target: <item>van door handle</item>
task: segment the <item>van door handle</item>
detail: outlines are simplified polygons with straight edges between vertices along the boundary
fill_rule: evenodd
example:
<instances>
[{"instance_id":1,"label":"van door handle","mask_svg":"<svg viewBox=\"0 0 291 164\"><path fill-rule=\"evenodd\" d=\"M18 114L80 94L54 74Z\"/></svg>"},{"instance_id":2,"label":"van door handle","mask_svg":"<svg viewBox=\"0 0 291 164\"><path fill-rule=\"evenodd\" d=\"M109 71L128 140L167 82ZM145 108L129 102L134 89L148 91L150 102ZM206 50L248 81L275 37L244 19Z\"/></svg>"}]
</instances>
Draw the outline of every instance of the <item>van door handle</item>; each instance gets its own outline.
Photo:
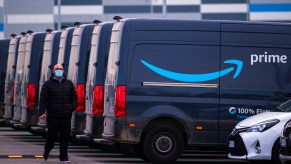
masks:
<instances>
[{"instance_id":1,"label":"van door handle","mask_svg":"<svg viewBox=\"0 0 291 164\"><path fill-rule=\"evenodd\" d=\"M109 98L107 96L106 99L107 103L109 100Z\"/></svg>"},{"instance_id":2,"label":"van door handle","mask_svg":"<svg viewBox=\"0 0 291 164\"><path fill-rule=\"evenodd\" d=\"M74 64L76 64L76 66L78 66L80 65L80 62L78 62Z\"/></svg>"}]
</instances>

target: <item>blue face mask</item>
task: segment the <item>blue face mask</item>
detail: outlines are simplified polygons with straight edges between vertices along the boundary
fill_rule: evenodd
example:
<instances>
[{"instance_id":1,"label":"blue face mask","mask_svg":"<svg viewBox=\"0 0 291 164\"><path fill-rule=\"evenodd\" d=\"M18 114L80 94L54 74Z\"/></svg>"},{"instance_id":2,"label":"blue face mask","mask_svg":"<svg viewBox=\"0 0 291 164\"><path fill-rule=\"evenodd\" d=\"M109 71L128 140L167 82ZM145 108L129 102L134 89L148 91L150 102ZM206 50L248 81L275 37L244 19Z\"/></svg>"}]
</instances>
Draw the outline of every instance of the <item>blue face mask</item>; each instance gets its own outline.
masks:
<instances>
[{"instance_id":1,"label":"blue face mask","mask_svg":"<svg viewBox=\"0 0 291 164\"><path fill-rule=\"evenodd\" d=\"M58 77L62 77L63 75L63 70L55 70L55 76Z\"/></svg>"}]
</instances>

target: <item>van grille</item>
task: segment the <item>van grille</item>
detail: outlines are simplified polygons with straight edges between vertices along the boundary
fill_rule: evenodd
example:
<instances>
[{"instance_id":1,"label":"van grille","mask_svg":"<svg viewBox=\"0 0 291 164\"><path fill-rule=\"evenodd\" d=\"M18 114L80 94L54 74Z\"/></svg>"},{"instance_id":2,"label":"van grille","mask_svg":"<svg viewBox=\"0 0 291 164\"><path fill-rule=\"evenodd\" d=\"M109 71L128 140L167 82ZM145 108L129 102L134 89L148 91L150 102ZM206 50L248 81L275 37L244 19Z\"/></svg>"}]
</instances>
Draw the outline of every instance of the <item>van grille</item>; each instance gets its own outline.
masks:
<instances>
[{"instance_id":1,"label":"van grille","mask_svg":"<svg viewBox=\"0 0 291 164\"><path fill-rule=\"evenodd\" d=\"M229 151L231 155L238 156L242 156L247 155L247 151L243 141L240 135L239 134L239 133L235 134L234 136L232 135L230 135L229 140L234 141L235 145L235 147L233 148L229 148Z\"/></svg>"}]
</instances>

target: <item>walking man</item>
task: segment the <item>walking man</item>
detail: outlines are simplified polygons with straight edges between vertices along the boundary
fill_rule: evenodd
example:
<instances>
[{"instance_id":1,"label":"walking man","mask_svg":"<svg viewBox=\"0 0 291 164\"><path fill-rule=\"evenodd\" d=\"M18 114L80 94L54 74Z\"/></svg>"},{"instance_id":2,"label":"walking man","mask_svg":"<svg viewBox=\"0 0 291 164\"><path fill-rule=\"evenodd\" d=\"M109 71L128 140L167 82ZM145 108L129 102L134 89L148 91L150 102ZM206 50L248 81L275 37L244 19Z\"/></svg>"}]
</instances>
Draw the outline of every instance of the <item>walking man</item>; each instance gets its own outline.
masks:
<instances>
[{"instance_id":1,"label":"walking man","mask_svg":"<svg viewBox=\"0 0 291 164\"><path fill-rule=\"evenodd\" d=\"M60 146L60 153L59 158L61 162L66 163L70 163L67 152L70 135L71 125L71 117L72 113L75 109L77 104L77 97L75 89L73 84L71 80L66 79L66 77L63 73L63 66L60 64L56 64L53 69L53 73L49 80L44 83L41 89L40 99L39 104L39 115L41 119L46 119L47 123L47 136L45 145L44 149L43 158L45 161L48 159L50 151L53 149L55 141L56 141L59 134Z\"/></svg>"}]
</instances>

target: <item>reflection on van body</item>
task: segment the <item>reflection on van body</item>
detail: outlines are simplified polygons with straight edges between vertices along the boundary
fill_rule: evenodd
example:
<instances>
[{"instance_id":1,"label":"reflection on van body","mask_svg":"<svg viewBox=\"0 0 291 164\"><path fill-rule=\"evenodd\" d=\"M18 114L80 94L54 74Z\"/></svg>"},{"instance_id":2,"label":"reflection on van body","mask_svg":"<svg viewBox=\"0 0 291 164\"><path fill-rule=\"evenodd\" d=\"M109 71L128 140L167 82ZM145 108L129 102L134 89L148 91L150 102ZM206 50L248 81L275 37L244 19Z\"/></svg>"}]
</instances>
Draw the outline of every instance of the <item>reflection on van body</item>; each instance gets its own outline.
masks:
<instances>
[{"instance_id":1,"label":"reflection on van body","mask_svg":"<svg viewBox=\"0 0 291 164\"><path fill-rule=\"evenodd\" d=\"M20 38L21 37L12 37L10 41L7 68L5 82L5 107L4 118L7 119L7 120L12 118L13 107L14 99L14 82L15 78L16 70L17 63L18 49Z\"/></svg>"},{"instance_id":2,"label":"reflection on van body","mask_svg":"<svg viewBox=\"0 0 291 164\"><path fill-rule=\"evenodd\" d=\"M15 75L14 86L14 102L13 114L14 115L9 117L8 114L7 117L8 119L12 117L13 117L12 120L9 121L12 123L16 123L20 121L21 113L21 84L24 70L25 52L26 48L26 44L27 36L21 36L19 43L18 52L17 63ZM11 114L12 112L8 112L7 110L7 114L9 113Z\"/></svg>"},{"instance_id":3,"label":"reflection on van body","mask_svg":"<svg viewBox=\"0 0 291 164\"><path fill-rule=\"evenodd\" d=\"M59 37L59 43L58 48L53 50L53 55L55 55L55 50L58 50L57 55L57 61L55 64L62 64L64 68L64 74L68 73L67 72L70 53L72 36L74 29L75 28L63 28ZM37 131L45 131L46 125L46 120L39 119L37 125L40 127L33 127L30 129ZM44 82L48 79L51 74L45 74L48 73L49 72L44 71L44 73L43 70L40 77L44 79L40 79L40 89L38 94L39 94L38 96L40 96L40 93L41 88ZM56 42L54 42L54 45L58 43ZM52 64L52 69L54 65L54 64ZM46 75L44 76L43 77L43 73ZM43 64L42 67L44 67Z\"/></svg>"},{"instance_id":4,"label":"reflection on van body","mask_svg":"<svg viewBox=\"0 0 291 164\"><path fill-rule=\"evenodd\" d=\"M38 115L35 115L37 112L38 94L37 96L38 90L38 85L40 73L42 56L43 54L44 41L46 34L47 33L29 33L27 37L25 53L24 65L24 69L22 78L21 87L21 102L14 107L18 110L20 107L20 111L16 111L14 115L14 120L20 121L21 124L14 124L13 126L21 128L23 128L27 127L27 120L29 120L36 123L38 119Z\"/></svg>"},{"instance_id":5,"label":"reflection on van body","mask_svg":"<svg viewBox=\"0 0 291 164\"><path fill-rule=\"evenodd\" d=\"M87 80L86 84L85 107L85 113L78 113L81 114L86 115L86 119L80 121L81 123L86 122L85 129L81 129L85 127L79 127L79 131L83 131L85 135L78 135L76 136L78 139L91 141L94 138L100 138L103 130L103 92L105 77L106 70L108 57L110 44L111 30L114 23L103 23L96 25L93 31L91 43L91 50L89 62Z\"/></svg>"},{"instance_id":6,"label":"reflection on van body","mask_svg":"<svg viewBox=\"0 0 291 164\"><path fill-rule=\"evenodd\" d=\"M72 119L71 130L72 128L73 132L80 133L79 131L74 131L75 129L75 125L83 127L82 129L84 129L84 123L82 124L79 123L79 116L78 113L83 113L85 110L85 85L87 77L88 64L90 52L90 47L91 47L90 43L92 35L93 29L95 25L81 25L76 27L73 33L69 63L68 72L67 78L71 80L75 86L78 98L77 106L76 108L76 112L73 112ZM86 118L81 118L80 120L84 120Z\"/></svg>"},{"instance_id":7,"label":"reflection on van body","mask_svg":"<svg viewBox=\"0 0 291 164\"><path fill-rule=\"evenodd\" d=\"M222 21L205 21L146 19L130 19L116 22L112 30L111 42L104 91L104 129L102 137L110 141L131 144L139 147L147 158L156 162L168 162L175 161L180 155L185 145L190 146L227 146L227 138L235 125L242 119L262 111L271 109L285 101L291 91L290 71L291 45L291 33L289 24L277 23ZM272 55L276 60L255 59L254 54Z\"/></svg>"},{"instance_id":8,"label":"reflection on van body","mask_svg":"<svg viewBox=\"0 0 291 164\"><path fill-rule=\"evenodd\" d=\"M3 118L5 106L4 105L5 102L4 101L5 83L5 79L8 62L9 48L10 39L4 39L0 40L0 73L0 118Z\"/></svg>"}]
</instances>

